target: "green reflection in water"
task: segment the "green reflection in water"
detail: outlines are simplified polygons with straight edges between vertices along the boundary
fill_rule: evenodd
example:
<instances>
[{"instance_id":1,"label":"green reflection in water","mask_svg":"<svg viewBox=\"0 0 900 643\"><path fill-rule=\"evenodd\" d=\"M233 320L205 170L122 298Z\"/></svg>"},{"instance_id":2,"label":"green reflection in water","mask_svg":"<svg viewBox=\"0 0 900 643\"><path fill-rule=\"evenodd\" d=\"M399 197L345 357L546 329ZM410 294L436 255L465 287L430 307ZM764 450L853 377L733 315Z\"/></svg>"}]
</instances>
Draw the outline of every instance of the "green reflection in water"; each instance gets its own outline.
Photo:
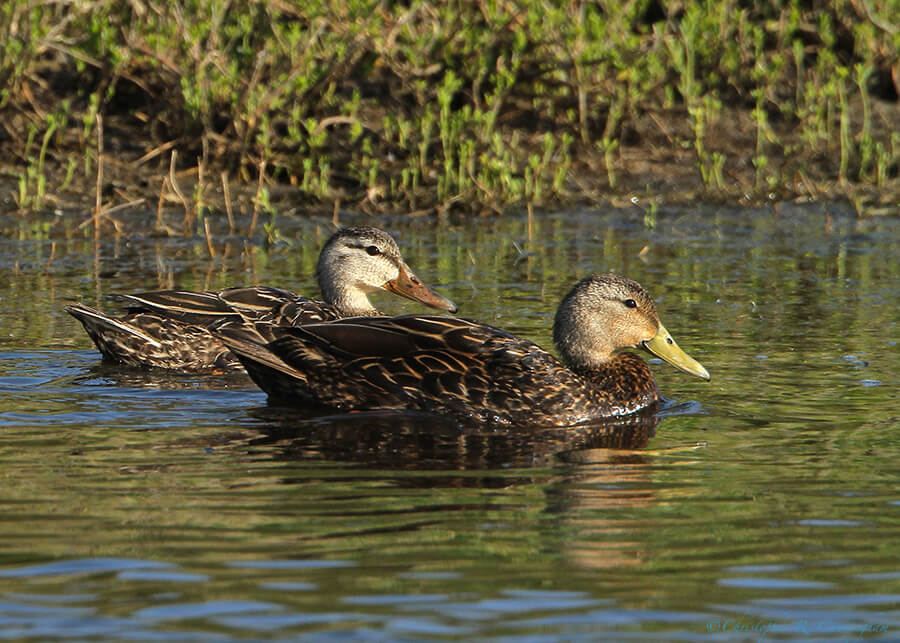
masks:
<instances>
[{"instance_id":1,"label":"green reflection in water","mask_svg":"<svg viewBox=\"0 0 900 643\"><path fill-rule=\"evenodd\" d=\"M634 630L701 633L712 616L763 618L760 600L807 600L806 607L784 608L791 619L853 605L876 621L900 596L898 529L897 309L900 304L899 219L859 220L835 210L783 208L779 211L661 210L651 231L639 209L463 221L388 220L415 273L461 305L461 314L496 324L548 346L554 308L573 282L590 271L614 271L639 280L657 297L662 319L683 348L710 368L712 383L696 381L660 363L653 367L663 392L674 401L657 426L639 430L544 432L457 431L432 419L283 417L264 407L264 397L244 378L189 378L128 373L100 367L89 341L61 307L76 298L111 309L103 294L166 287L200 289L262 282L314 293L314 262L329 231L325 222L305 220L284 227L286 242L266 248L216 234L216 259L209 259L204 241L133 237L106 244L60 234L51 263L52 234L20 234L0 247L0 446L5 482L0 499L0 571L56 560L113 557L172 563L177 578L110 573L0 577L0 595L65 595L100 615L126 617L141 609L229 600L272 602L286 615L334 615L323 622L271 626L278 634L358 627L359 622L389 632L385 618L418 616L455 637ZM254 634L254 619L239 621L154 622L152 628ZM415 304L384 296L377 303L388 312L415 311ZM433 596L417 606L390 597Z\"/></svg>"}]
</instances>

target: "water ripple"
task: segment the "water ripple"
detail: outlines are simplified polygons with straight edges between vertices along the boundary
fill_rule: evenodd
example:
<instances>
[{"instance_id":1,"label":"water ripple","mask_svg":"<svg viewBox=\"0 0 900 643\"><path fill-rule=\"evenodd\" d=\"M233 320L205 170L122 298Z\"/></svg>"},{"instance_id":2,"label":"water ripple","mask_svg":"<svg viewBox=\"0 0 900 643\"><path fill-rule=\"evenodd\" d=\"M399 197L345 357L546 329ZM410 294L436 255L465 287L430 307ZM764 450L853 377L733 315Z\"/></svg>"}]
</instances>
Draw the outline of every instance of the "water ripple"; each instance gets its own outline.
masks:
<instances>
[{"instance_id":1,"label":"water ripple","mask_svg":"<svg viewBox=\"0 0 900 643\"><path fill-rule=\"evenodd\" d=\"M154 569L169 568L174 565L165 563L132 559L106 558L88 558L82 559L65 560L17 568L0 570L0 577L31 577L51 575L78 574L89 574L113 572L117 572L134 569L150 568Z\"/></svg>"}]
</instances>

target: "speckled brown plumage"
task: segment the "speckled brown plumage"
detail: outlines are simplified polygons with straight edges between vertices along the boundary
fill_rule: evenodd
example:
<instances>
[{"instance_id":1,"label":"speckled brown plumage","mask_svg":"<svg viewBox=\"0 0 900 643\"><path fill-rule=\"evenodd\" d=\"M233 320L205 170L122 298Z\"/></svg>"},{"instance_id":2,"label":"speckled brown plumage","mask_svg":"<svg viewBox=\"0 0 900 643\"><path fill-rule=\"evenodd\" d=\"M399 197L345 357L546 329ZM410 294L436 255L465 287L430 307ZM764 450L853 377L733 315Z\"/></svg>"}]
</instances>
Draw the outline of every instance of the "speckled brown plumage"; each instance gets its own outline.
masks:
<instances>
[{"instance_id":1,"label":"speckled brown plumage","mask_svg":"<svg viewBox=\"0 0 900 643\"><path fill-rule=\"evenodd\" d=\"M127 312L117 319L80 303L65 307L67 311L79 320L105 360L139 368L161 368L188 372L209 371L244 371L242 365L229 349L208 330L210 325L228 320L241 322L255 320L275 325L294 325L335 320L342 316L334 305L300 296L289 291L266 287L254 287L196 293L192 292L168 291L121 296L127 303Z\"/></svg>"},{"instance_id":2,"label":"speckled brown plumage","mask_svg":"<svg viewBox=\"0 0 900 643\"><path fill-rule=\"evenodd\" d=\"M463 422L512 424L565 425L627 414L651 405L659 398L657 388L647 364L631 353L616 353L617 349L662 340L694 364L677 363L680 368L708 378L704 368L683 354L660 323L650 295L637 283L611 274L583 279L563 301L556 318L554 334L565 364L530 341L518 338L498 328L459 318L416 315L388 318L354 318L294 328L224 323L214 330L241 360L251 377L278 403L318 405L344 409L404 409L449 415Z\"/></svg>"},{"instance_id":3,"label":"speckled brown plumage","mask_svg":"<svg viewBox=\"0 0 900 643\"><path fill-rule=\"evenodd\" d=\"M140 368L149 367L191 372L244 370L239 361L209 330L213 324L259 322L274 326L290 326L329 321L353 315L378 315L368 298L369 291L384 289L435 308L455 312L456 306L423 284L406 265L393 238L383 231L368 227L342 228L328 240L322 250L317 268L317 279L326 301L313 300L287 290L262 286L202 292L164 291L121 296L127 310L124 316L116 318L82 304L67 305L66 310L79 320L106 360Z\"/></svg>"}]
</instances>

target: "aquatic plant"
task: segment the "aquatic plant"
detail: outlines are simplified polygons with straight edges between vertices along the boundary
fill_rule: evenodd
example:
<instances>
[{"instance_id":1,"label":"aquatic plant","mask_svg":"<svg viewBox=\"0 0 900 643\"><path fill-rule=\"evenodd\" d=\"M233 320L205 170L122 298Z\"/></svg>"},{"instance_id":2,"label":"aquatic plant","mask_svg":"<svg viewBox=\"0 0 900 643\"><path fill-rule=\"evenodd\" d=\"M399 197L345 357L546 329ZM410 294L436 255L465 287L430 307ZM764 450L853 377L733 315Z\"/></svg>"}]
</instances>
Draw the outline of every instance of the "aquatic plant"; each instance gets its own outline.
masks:
<instances>
[{"instance_id":1,"label":"aquatic plant","mask_svg":"<svg viewBox=\"0 0 900 643\"><path fill-rule=\"evenodd\" d=\"M900 0L759 3L746 7L732 0L664 5L653 0L564 4L533 0L516 3L471 1L387 3L370 0L258 3L205 0L184 3L57 0L0 6L0 24L11 36L0 47L0 114L8 124L7 165L19 178L16 202L22 210L36 210L94 177L96 114L107 118L107 136L129 139L106 172L155 174L154 190L168 174L168 151L179 150L180 170L198 175L184 227L197 232L211 207L208 174L228 170L234 185L290 185L301 202L327 207L342 201L369 211L467 208L478 211L602 198L616 192L653 192L645 176L693 167L696 185L714 195L818 194L836 180L845 189L900 193L897 146L890 108L899 99L895 71L900 68ZM53 107L65 99L70 107L63 117Z\"/></svg>"}]
</instances>

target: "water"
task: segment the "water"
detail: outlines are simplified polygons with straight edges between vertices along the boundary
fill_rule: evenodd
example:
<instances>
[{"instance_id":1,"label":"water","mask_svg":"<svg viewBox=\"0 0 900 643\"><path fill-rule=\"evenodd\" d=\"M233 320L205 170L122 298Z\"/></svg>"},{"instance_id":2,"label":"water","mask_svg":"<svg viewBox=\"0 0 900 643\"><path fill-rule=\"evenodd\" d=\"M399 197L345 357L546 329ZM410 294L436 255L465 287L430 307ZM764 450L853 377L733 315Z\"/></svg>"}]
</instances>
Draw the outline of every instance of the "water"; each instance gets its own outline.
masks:
<instances>
[{"instance_id":1,"label":"water","mask_svg":"<svg viewBox=\"0 0 900 643\"><path fill-rule=\"evenodd\" d=\"M663 209L651 215L636 208L485 220L385 220L417 274L459 304L462 314L501 326L548 346L554 308L571 283L588 272L610 270L633 277L650 289L675 340L713 374L708 384L661 364L653 367L667 402L649 422L562 430L463 430L431 418L367 414L340 416L272 410L247 378L151 375L101 365L80 326L61 310L71 300L112 308L104 294L174 286L196 289L265 282L314 293L313 266L328 229L326 220L276 221L282 239L248 244L214 226L214 259L203 240L126 235L96 245L75 228L82 217L0 218L0 459L0 639L75 640L645 641L900 640L900 443L897 388L900 290L900 217L860 220L840 207L783 207L777 210ZM377 303L390 312L417 310L414 304L384 296Z\"/></svg>"}]
</instances>

